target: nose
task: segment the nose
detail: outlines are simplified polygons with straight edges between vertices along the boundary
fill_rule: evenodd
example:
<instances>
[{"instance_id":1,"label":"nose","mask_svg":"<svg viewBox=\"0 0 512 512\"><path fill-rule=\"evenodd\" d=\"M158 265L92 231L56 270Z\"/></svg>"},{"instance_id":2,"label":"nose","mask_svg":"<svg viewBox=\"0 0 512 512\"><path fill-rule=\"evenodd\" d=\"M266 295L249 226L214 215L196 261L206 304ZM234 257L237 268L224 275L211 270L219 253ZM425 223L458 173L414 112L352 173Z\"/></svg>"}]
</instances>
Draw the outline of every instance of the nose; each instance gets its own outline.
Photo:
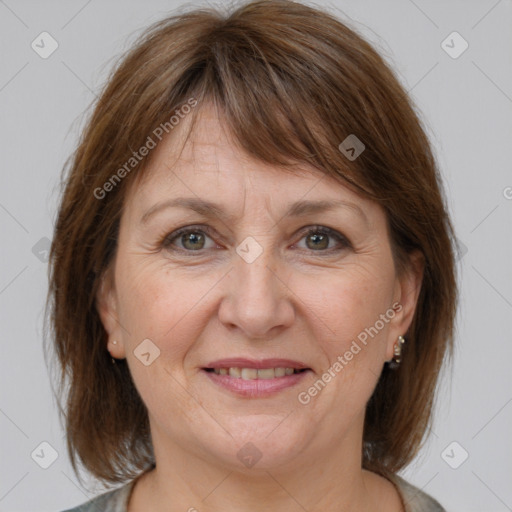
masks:
<instances>
[{"instance_id":1,"label":"nose","mask_svg":"<svg viewBox=\"0 0 512 512\"><path fill-rule=\"evenodd\" d=\"M218 311L219 319L229 329L240 329L240 336L248 339L269 339L293 324L295 315L295 309L293 305L293 293L285 283L286 277L277 269L281 268L275 265L270 250L266 249L255 261L249 263L235 253L233 267L227 277L227 289Z\"/></svg>"}]
</instances>

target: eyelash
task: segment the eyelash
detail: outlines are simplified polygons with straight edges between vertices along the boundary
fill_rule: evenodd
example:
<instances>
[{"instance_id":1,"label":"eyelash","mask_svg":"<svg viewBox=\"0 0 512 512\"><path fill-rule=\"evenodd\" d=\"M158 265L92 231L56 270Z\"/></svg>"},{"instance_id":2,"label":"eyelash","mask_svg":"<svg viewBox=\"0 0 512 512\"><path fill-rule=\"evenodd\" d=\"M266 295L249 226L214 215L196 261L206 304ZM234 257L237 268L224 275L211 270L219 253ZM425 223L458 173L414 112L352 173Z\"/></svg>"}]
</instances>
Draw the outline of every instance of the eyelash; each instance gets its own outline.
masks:
<instances>
[{"instance_id":1,"label":"eyelash","mask_svg":"<svg viewBox=\"0 0 512 512\"><path fill-rule=\"evenodd\" d=\"M207 226L196 226L187 226L179 229L165 236L161 242L160 245L170 252L178 252L191 254L196 253L199 255L203 253L204 249L194 251L172 246L172 243L181 236L188 233L202 233L208 235L211 239L214 235L213 230ZM351 248L352 246L348 239L336 231L325 226L312 226L302 233L300 240L312 234L317 234L317 233L326 235L337 240L341 247L315 251L311 249L309 252L314 252L330 254L335 253L347 248Z\"/></svg>"}]
</instances>

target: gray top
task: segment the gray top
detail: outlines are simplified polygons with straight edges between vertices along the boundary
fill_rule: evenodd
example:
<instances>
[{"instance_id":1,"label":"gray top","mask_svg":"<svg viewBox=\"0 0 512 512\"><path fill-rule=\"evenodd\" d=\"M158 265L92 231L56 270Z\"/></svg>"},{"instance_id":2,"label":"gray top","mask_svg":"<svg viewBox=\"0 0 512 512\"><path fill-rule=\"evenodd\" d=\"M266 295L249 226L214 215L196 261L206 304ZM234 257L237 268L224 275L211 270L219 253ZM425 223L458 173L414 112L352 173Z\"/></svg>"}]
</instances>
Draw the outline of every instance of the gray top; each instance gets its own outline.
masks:
<instances>
[{"instance_id":1,"label":"gray top","mask_svg":"<svg viewBox=\"0 0 512 512\"><path fill-rule=\"evenodd\" d=\"M119 488L105 493L75 508L64 511L62 512L126 512L132 489L136 479ZM444 508L434 499L397 475L389 477L396 486L401 496L406 512L446 512Z\"/></svg>"}]
</instances>

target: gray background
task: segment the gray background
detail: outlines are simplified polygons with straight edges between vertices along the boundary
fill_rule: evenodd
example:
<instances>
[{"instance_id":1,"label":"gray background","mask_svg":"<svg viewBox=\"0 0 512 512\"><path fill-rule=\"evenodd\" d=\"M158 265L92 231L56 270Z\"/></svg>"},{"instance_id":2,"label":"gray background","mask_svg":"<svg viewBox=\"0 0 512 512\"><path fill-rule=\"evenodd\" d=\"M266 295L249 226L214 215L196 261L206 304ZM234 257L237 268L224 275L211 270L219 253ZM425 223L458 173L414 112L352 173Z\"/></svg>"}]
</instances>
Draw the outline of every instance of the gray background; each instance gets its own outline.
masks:
<instances>
[{"instance_id":1,"label":"gray background","mask_svg":"<svg viewBox=\"0 0 512 512\"><path fill-rule=\"evenodd\" d=\"M510 156L512 134L512 4L511 0L453 1L402 0L390 1L341 1L318 4L327 7L372 41L388 59L422 111L445 179L445 186L462 251L459 261L461 297L457 326L457 353L453 370L444 375L433 432L419 457L402 475L438 499L450 512L486 512L512 510L512 443L510 439L512 412L511 360L512 272L512 178ZM82 502L93 496L78 486L66 455L64 433L58 420L42 350L42 324L47 285L45 254L55 216L60 170L75 144L82 122L81 113L92 103L115 57L127 48L139 31L184 2L174 1L26 1L0 0L0 125L1 157L0 222L2 229L0 288L1 333L2 337L0 416L1 450L0 511L57 511ZM40 57L30 45L45 30L58 42L58 48L47 60ZM457 58L450 57L440 44L455 30L469 43L469 48ZM59 455L55 462L45 470L52 450L41 443L48 442ZM462 48L460 39L446 40L456 53ZM470 456L461 465L466 450Z\"/></svg>"}]
</instances>

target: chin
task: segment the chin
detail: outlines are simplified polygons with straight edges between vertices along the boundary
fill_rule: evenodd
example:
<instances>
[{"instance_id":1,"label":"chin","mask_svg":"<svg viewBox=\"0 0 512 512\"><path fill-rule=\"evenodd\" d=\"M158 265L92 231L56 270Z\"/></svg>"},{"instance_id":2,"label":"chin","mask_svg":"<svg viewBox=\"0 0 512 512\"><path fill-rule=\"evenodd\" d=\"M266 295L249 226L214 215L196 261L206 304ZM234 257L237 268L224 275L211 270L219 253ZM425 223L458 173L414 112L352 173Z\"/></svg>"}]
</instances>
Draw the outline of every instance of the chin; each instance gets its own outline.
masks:
<instances>
[{"instance_id":1,"label":"chin","mask_svg":"<svg viewBox=\"0 0 512 512\"><path fill-rule=\"evenodd\" d=\"M296 465L298 456L303 453L309 442L308 437L313 437L315 432L310 432L310 436L306 435L303 429L299 424L288 421L293 415L283 421L286 415L263 415L249 416L232 421L220 422L232 436L223 431L222 435L213 437L211 428L203 428L201 438L206 431L211 435L202 441L203 449L207 450L212 458L212 463L222 461L224 466L228 467L231 471L245 471L270 470L291 464Z\"/></svg>"}]
</instances>

